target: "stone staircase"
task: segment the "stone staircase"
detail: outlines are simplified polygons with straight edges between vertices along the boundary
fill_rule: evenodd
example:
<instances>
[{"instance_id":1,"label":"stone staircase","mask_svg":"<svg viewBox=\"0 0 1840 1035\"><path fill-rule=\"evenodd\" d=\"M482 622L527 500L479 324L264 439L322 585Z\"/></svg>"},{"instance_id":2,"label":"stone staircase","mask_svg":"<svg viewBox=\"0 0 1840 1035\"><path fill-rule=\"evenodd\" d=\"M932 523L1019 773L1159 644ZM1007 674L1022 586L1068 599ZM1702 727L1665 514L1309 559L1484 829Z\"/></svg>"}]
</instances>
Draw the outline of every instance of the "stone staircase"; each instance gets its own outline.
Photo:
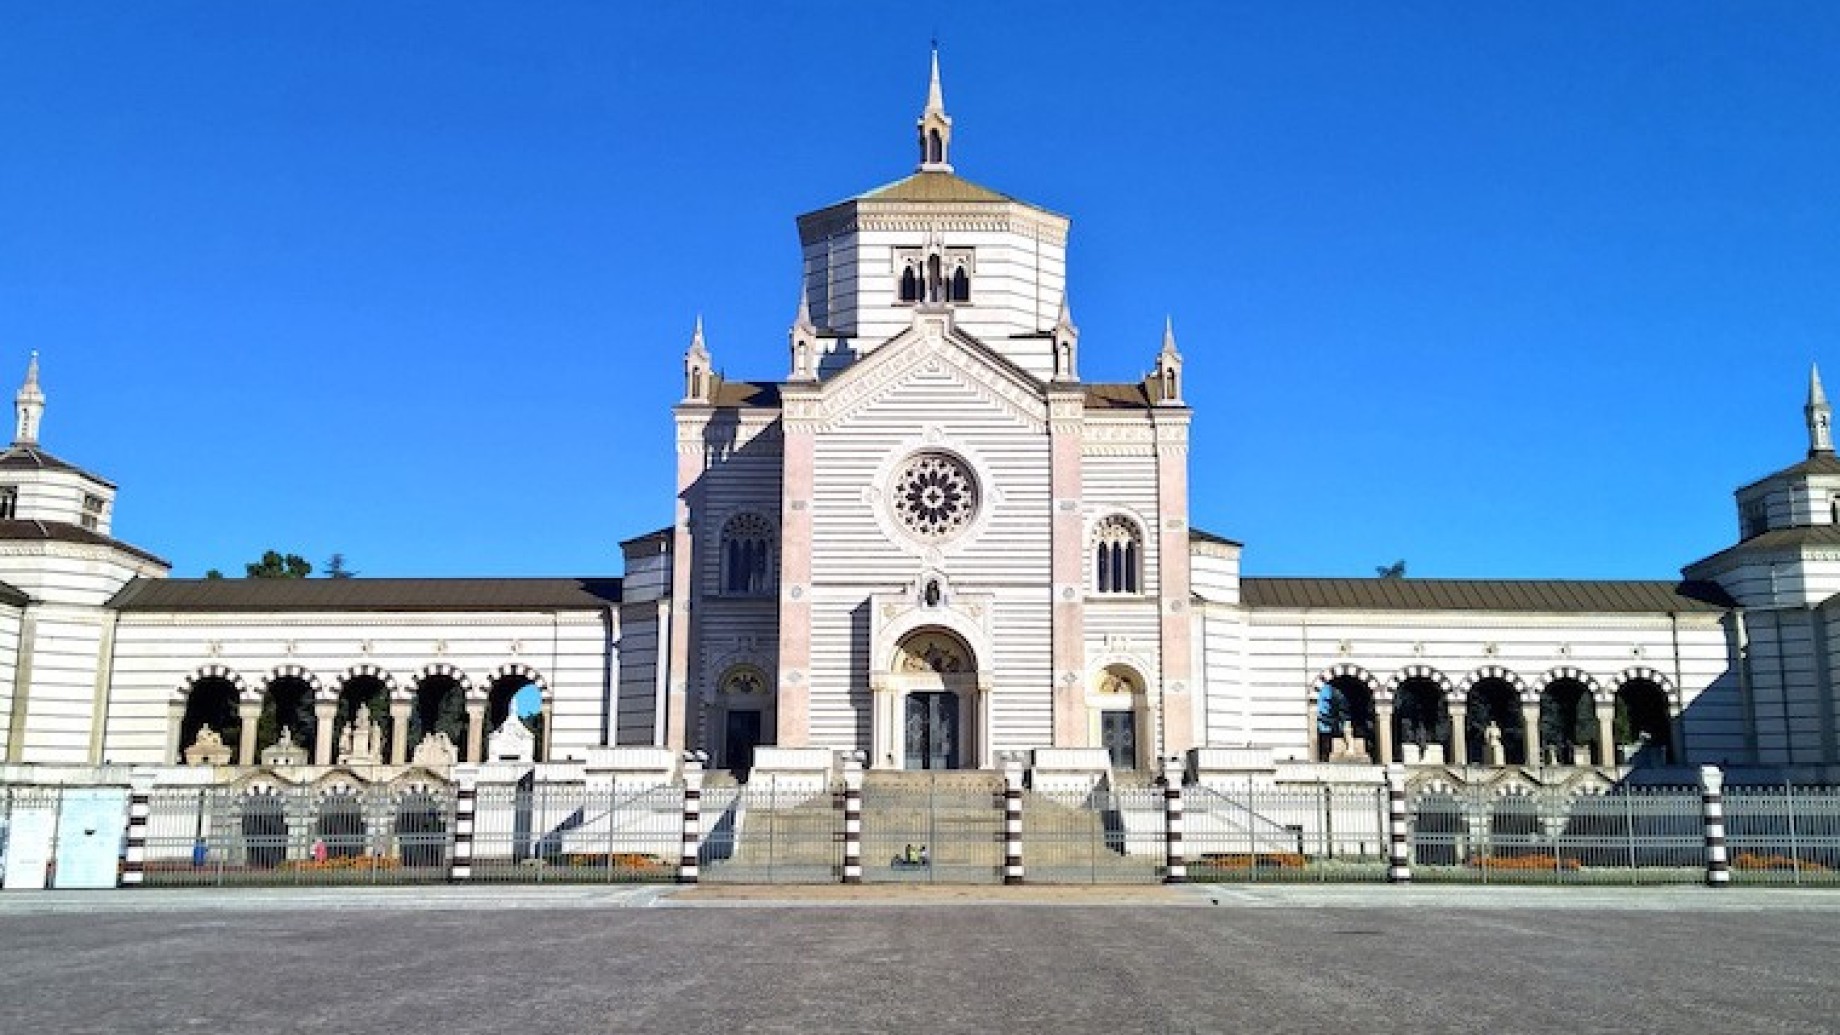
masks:
<instances>
[{"instance_id":1,"label":"stone staircase","mask_svg":"<svg viewBox=\"0 0 1840 1035\"><path fill-rule=\"evenodd\" d=\"M1003 781L1000 774L975 771L871 771L865 774L863 801L863 860L866 880L977 882L1000 880L1003 857ZM910 844L917 852L924 845L928 865L914 866L895 862L905 858Z\"/></svg>"},{"instance_id":2,"label":"stone staircase","mask_svg":"<svg viewBox=\"0 0 1840 1035\"><path fill-rule=\"evenodd\" d=\"M1023 800L1023 827L1025 878L1031 882L1104 883L1154 882L1159 879L1163 848L1160 833L1146 830L1146 820L1160 822L1161 812L1139 817L1125 817L1118 812L1026 791Z\"/></svg>"}]
</instances>

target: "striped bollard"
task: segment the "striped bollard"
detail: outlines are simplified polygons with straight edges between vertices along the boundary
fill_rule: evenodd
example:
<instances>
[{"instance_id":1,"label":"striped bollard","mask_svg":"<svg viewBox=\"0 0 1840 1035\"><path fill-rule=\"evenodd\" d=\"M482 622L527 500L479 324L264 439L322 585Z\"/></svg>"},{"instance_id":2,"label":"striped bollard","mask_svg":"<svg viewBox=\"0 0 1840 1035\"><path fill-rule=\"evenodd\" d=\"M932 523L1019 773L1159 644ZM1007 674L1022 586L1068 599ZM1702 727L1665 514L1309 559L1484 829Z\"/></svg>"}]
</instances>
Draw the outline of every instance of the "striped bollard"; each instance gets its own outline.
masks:
<instances>
[{"instance_id":1,"label":"striped bollard","mask_svg":"<svg viewBox=\"0 0 1840 1035\"><path fill-rule=\"evenodd\" d=\"M1388 817L1389 860L1387 878L1389 883L1408 883L1412 881L1406 807L1405 769L1401 763L1393 763L1386 766L1385 775L1389 806Z\"/></svg>"},{"instance_id":2,"label":"striped bollard","mask_svg":"<svg viewBox=\"0 0 1840 1035\"><path fill-rule=\"evenodd\" d=\"M1700 771L1705 848L1706 884L1710 887L1724 887L1730 884L1731 876L1727 851L1722 789L1723 783L1723 772L1716 765L1702 765Z\"/></svg>"},{"instance_id":3,"label":"striped bollard","mask_svg":"<svg viewBox=\"0 0 1840 1035\"><path fill-rule=\"evenodd\" d=\"M700 878L699 859L702 832L701 815L701 791L704 778L703 755L698 752L684 755L682 776L684 785L680 858L677 882L681 884L697 884Z\"/></svg>"},{"instance_id":4,"label":"striped bollard","mask_svg":"<svg viewBox=\"0 0 1840 1035\"><path fill-rule=\"evenodd\" d=\"M1004 793L1004 859L1003 882L1007 885L1023 884L1025 878L1022 816L1023 802L1022 798L1024 773L1020 758L1010 755L1003 761Z\"/></svg>"},{"instance_id":5,"label":"striped bollard","mask_svg":"<svg viewBox=\"0 0 1840 1035\"><path fill-rule=\"evenodd\" d=\"M1185 806L1183 779L1185 767L1181 759L1173 758L1165 761L1163 768L1166 865L1164 883L1186 883L1188 879L1184 846Z\"/></svg>"},{"instance_id":6,"label":"striped bollard","mask_svg":"<svg viewBox=\"0 0 1840 1035\"><path fill-rule=\"evenodd\" d=\"M457 789L454 828L453 862L451 867L450 882L469 881L472 877L472 864L475 820L477 808L477 771L472 767L456 768Z\"/></svg>"},{"instance_id":7,"label":"striped bollard","mask_svg":"<svg viewBox=\"0 0 1840 1035\"><path fill-rule=\"evenodd\" d=\"M842 882L846 884L860 884L863 878L861 855L862 845L862 793L864 777L860 752L846 759L843 769L844 793L843 800L844 818Z\"/></svg>"},{"instance_id":8,"label":"striped bollard","mask_svg":"<svg viewBox=\"0 0 1840 1035\"><path fill-rule=\"evenodd\" d=\"M121 882L124 887L138 887L144 884L148 825L151 808L152 779L150 775L135 773L131 777L126 848Z\"/></svg>"}]
</instances>

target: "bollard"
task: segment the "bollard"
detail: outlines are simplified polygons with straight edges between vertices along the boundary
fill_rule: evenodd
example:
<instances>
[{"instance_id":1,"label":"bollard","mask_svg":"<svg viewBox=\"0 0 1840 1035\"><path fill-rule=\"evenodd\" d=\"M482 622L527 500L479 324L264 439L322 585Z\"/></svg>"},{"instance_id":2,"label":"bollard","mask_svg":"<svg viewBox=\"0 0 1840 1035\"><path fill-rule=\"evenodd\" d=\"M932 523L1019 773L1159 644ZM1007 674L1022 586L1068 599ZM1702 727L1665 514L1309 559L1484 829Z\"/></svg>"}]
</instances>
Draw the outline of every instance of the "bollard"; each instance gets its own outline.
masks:
<instances>
[{"instance_id":1,"label":"bollard","mask_svg":"<svg viewBox=\"0 0 1840 1035\"><path fill-rule=\"evenodd\" d=\"M1407 822L1404 765L1397 763L1387 765L1385 772L1389 807L1388 817L1389 861L1387 877L1389 883L1403 884L1412 882Z\"/></svg>"},{"instance_id":2,"label":"bollard","mask_svg":"<svg viewBox=\"0 0 1840 1035\"><path fill-rule=\"evenodd\" d=\"M1700 772L1702 795L1702 815L1704 828L1706 883L1709 887L1724 887L1729 885L1731 877L1727 852L1722 791L1723 773L1716 765L1701 765Z\"/></svg>"},{"instance_id":3,"label":"bollard","mask_svg":"<svg viewBox=\"0 0 1840 1035\"><path fill-rule=\"evenodd\" d=\"M124 887L138 887L144 884L147 837L150 814L150 802L153 779L149 774L133 773L130 779L130 796L125 854L121 882Z\"/></svg>"},{"instance_id":4,"label":"bollard","mask_svg":"<svg viewBox=\"0 0 1840 1035\"><path fill-rule=\"evenodd\" d=\"M844 829L842 882L846 884L860 884L863 878L861 855L862 845L862 793L864 778L861 752L851 754L845 761L842 772L844 784Z\"/></svg>"},{"instance_id":5,"label":"bollard","mask_svg":"<svg viewBox=\"0 0 1840 1035\"><path fill-rule=\"evenodd\" d=\"M456 882L469 881L472 877L472 864L475 821L477 806L477 772L471 767L456 773L458 788L456 793L455 830L452 867L450 873L450 881Z\"/></svg>"},{"instance_id":6,"label":"bollard","mask_svg":"<svg viewBox=\"0 0 1840 1035\"><path fill-rule=\"evenodd\" d=\"M1165 845L1166 861L1164 883L1186 883L1188 879L1184 846L1185 806L1183 779L1185 774L1185 767L1181 758L1171 758L1164 761L1162 774L1165 814Z\"/></svg>"},{"instance_id":7,"label":"bollard","mask_svg":"<svg viewBox=\"0 0 1840 1035\"><path fill-rule=\"evenodd\" d=\"M1004 885L1022 884L1025 880L1022 818L1023 769L1020 759L1012 755L1003 761L1004 790Z\"/></svg>"},{"instance_id":8,"label":"bollard","mask_svg":"<svg viewBox=\"0 0 1840 1035\"><path fill-rule=\"evenodd\" d=\"M701 792L704 776L703 762L706 756L698 751L684 755L682 771L684 790L680 847L680 860L677 882L681 884L697 884L700 876L699 863L701 835Z\"/></svg>"}]
</instances>

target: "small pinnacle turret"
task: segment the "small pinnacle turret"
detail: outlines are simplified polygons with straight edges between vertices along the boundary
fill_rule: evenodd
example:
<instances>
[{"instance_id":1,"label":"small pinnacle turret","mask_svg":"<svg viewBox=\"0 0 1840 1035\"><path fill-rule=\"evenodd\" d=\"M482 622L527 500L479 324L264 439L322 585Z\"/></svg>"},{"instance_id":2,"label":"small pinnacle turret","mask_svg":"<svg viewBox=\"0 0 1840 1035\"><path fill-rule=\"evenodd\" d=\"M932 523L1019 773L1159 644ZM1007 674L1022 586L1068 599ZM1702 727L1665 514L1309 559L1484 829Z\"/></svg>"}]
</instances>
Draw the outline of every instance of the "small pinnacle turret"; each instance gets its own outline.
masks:
<instances>
[{"instance_id":1,"label":"small pinnacle turret","mask_svg":"<svg viewBox=\"0 0 1840 1035\"><path fill-rule=\"evenodd\" d=\"M1831 412L1818 371L1818 366L1811 364L1808 398L1803 410L1809 437L1809 456L1834 454L1831 424Z\"/></svg>"},{"instance_id":2,"label":"small pinnacle turret","mask_svg":"<svg viewBox=\"0 0 1840 1035\"><path fill-rule=\"evenodd\" d=\"M46 398L39 386L39 355L35 349L31 354L25 381L16 396L16 422L15 445L33 445L37 443Z\"/></svg>"},{"instance_id":3,"label":"small pinnacle turret","mask_svg":"<svg viewBox=\"0 0 1840 1035\"><path fill-rule=\"evenodd\" d=\"M1067 294L1063 292L1056 322L1053 330L1054 350L1053 380L1057 382L1070 382L1078 380L1077 365L1078 327L1072 322Z\"/></svg>"},{"instance_id":4,"label":"small pinnacle turret","mask_svg":"<svg viewBox=\"0 0 1840 1035\"><path fill-rule=\"evenodd\" d=\"M702 320L699 313L696 319L692 340L685 354L685 402L709 402L713 400L713 380L710 355L705 344Z\"/></svg>"},{"instance_id":5,"label":"small pinnacle turret","mask_svg":"<svg viewBox=\"0 0 1840 1035\"><path fill-rule=\"evenodd\" d=\"M1151 393L1152 399L1160 405L1182 405L1181 373L1183 360L1176 346L1172 318L1166 316L1162 347L1157 358Z\"/></svg>"},{"instance_id":6,"label":"small pinnacle turret","mask_svg":"<svg viewBox=\"0 0 1840 1035\"><path fill-rule=\"evenodd\" d=\"M808 300L805 293L801 290L797 312L789 334L791 360L789 380L807 382L817 380L817 330L811 319Z\"/></svg>"},{"instance_id":7,"label":"small pinnacle turret","mask_svg":"<svg viewBox=\"0 0 1840 1035\"><path fill-rule=\"evenodd\" d=\"M950 150L952 122L944 107L937 47L932 50L930 79L926 105L918 121L920 159L918 170L922 172L953 172L950 162Z\"/></svg>"}]
</instances>

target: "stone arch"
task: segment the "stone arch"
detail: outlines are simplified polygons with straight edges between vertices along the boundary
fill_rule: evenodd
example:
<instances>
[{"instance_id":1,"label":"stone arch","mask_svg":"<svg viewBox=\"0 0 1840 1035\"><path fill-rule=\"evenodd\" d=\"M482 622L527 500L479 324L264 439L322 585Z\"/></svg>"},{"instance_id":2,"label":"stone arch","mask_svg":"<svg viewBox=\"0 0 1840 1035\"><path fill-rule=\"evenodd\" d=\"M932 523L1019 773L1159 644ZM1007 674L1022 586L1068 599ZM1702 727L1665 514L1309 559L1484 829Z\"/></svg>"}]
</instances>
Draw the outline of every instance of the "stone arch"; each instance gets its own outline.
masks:
<instances>
[{"instance_id":1,"label":"stone arch","mask_svg":"<svg viewBox=\"0 0 1840 1035\"><path fill-rule=\"evenodd\" d=\"M1425 665L1413 665L1400 670L1388 681L1386 696L1392 707L1393 743L1399 754L1398 761L1435 764L1450 761L1451 746L1460 732L1451 730L1449 703L1456 690L1452 682L1441 670Z\"/></svg>"},{"instance_id":2,"label":"stone arch","mask_svg":"<svg viewBox=\"0 0 1840 1035\"><path fill-rule=\"evenodd\" d=\"M1136 515L1124 509L1112 508L1101 513L1090 524L1086 535L1087 557L1092 566L1088 585L1089 592L1111 595L1137 595L1145 592L1146 558L1148 538L1147 525Z\"/></svg>"},{"instance_id":3,"label":"stone arch","mask_svg":"<svg viewBox=\"0 0 1840 1035\"><path fill-rule=\"evenodd\" d=\"M1463 679L1458 688L1465 705L1465 728L1456 734L1464 738L1465 760L1470 763L1492 764L1490 725L1496 727L1493 736L1499 740L1502 762L1516 765L1529 763L1525 714L1521 706L1528 698L1528 686L1518 673L1496 664L1478 668Z\"/></svg>"},{"instance_id":4,"label":"stone arch","mask_svg":"<svg viewBox=\"0 0 1840 1035\"><path fill-rule=\"evenodd\" d=\"M364 789L339 775L320 783L315 789L313 824L313 857L329 859L356 858L366 854L368 839L368 823Z\"/></svg>"},{"instance_id":5,"label":"stone arch","mask_svg":"<svg viewBox=\"0 0 1840 1035\"><path fill-rule=\"evenodd\" d=\"M184 763L186 749L192 746L205 726L210 727L221 739L232 763L238 761L243 727L242 704L261 701L260 691L251 688L241 674L226 666L211 663L194 670L175 688L169 701L167 762Z\"/></svg>"},{"instance_id":6,"label":"stone arch","mask_svg":"<svg viewBox=\"0 0 1840 1035\"><path fill-rule=\"evenodd\" d=\"M543 675L534 668L519 662L511 662L499 666L487 679L488 684L507 678L521 678L536 685L543 696L547 699L551 697L552 691Z\"/></svg>"},{"instance_id":7,"label":"stone arch","mask_svg":"<svg viewBox=\"0 0 1840 1035\"><path fill-rule=\"evenodd\" d=\"M1612 760L1634 765L1655 764L1671 764L1675 761L1674 720L1678 712L1677 697L1671 682L1660 672L1644 666L1633 666L1620 672L1613 684L1613 739L1620 756Z\"/></svg>"},{"instance_id":8,"label":"stone arch","mask_svg":"<svg viewBox=\"0 0 1840 1035\"><path fill-rule=\"evenodd\" d=\"M173 700L182 704L198 684L208 680L222 680L234 686L239 701L251 701L259 699L259 691L252 689L242 675L230 667L217 664L208 664L199 667L186 676L179 687L175 688Z\"/></svg>"},{"instance_id":9,"label":"stone arch","mask_svg":"<svg viewBox=\"0 0 1840 1035\"><path fill-rule=\"evenodd\" d=\"M1611 699L1609 694L1592 674L1575 667L1561 666L1548 671L1534 685L1534 694L1539 706L1538 748L1542 762L1567 766L1579 764L1580 751L1586 765L1600 735L1596 715L1596 706Z\"/></svg>"},{"instance_id":10,"label":"stone arch","mask_svg":"<svg viewBox=\"0 0 1840 1035\"><path fill-rule=\"evenodd\" d=\"M318 738L327 732L319 729L319 717L314 705L317 701L332 699L316 672L297 664L288 663L274 667L263 680L258 695L261 705L257 720L255 750L258 754L277 743L284 727L290 732L295 742L312 758Z\"/></svg>"},{"instance_id":11,"label":"stone arch","mask_svg":"<svg viewBox=\"0 0 1840 1035\"><path fill-rule=\"evenodd\" d=\"M335 678L336 685L342 687L353 680L362 678L373 679L380 683L388 692L392 700L407 700L409 695L401 686L393 673L379 666L367 663L362 663L351 666Z\"/></svg>"},{"instance_id":12,"label":"stone arch","mask_svg":"<svg viewBox=\"0 0 1840 1035\"><path fill-rule=\"evenodd\" d=\"M1341 663L1322 670L1311 684L1308 705L1312 710L1311 726L1315 733L1313 746L1318 761L1371 761L1378 758L1378 725L1376 703L1382 695L1381 681L1367 670L1351 663ZM1333 728L1325 729L1324 688L1328 688L1330 702L1327 706L1327 724ZM1345 728L1348 742L1341 740Z\"/></svg>"},{"instance_id":13,"label":"stone arch","mask_svg":"<svg viewBox=\"0 0 1840 1035\"><path fill-rule=\"evenodd\" d=\"M423 667L411 683L409 732L405 749L411 755L423 738L435 732L443 733L453 743L456 758L462 761L476 761L483 748L483 730L474 730L475 719L487 699L487 691L475 687L467 672L451 664L436 662Z\"/></svg>"},{"instance_id":14,"label":"stone arch","mask_svg":"<svg viewBox=\"0 0 1840 1035\"><path fill-rule=\"evenodd\" d=\"M1148 694L1149 680L1146 666L1131 660L1114 658L1103 662L1093 669L1089 682L1090 742L1106 750L1113 770L1136 770L1144 767L1150 758L1148 733L1152 728Z\"/></svg>"},{"instance_id":15,"label":"stone arch","mask_svg":"<svg viewBox=\"0 0 1840 1035\"><path fill-rule=\"evenodd\" d=\"M1387 680L1384 690L1387 699L1391 699L1397 692L1401 684L1412 680L1425 680L1437 685L1446 697L1454 692L1454 683L1441 671L1434 667L1425 665L1412 665L1401 669Z\"/></svg>"}]
</instances>

